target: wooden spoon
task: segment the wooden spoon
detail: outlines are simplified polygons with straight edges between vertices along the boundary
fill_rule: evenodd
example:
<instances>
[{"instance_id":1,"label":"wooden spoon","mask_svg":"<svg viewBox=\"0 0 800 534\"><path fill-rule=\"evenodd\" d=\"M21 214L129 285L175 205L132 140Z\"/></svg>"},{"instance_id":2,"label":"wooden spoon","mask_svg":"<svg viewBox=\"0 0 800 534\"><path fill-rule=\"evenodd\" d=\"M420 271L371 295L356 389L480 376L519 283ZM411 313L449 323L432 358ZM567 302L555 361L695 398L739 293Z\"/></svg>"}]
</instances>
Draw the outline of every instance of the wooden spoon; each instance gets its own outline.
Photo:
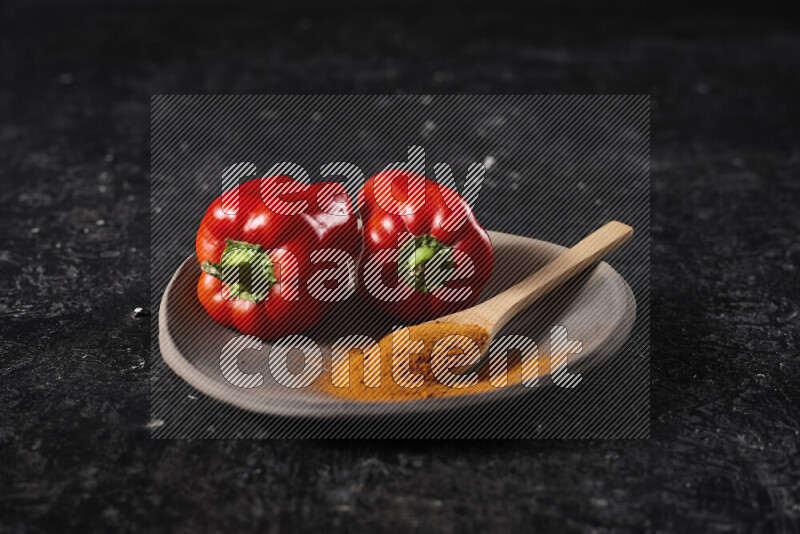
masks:
<instances>
[{"instance_id":1,"label":"wooden spoon","mask_svg":"<svg viewBox=\"0 0 800 534\"><path fill-rule=\"evenodd\" d=\"M522 311L571 279L629 240L633 234L633 228L617 221L611 221L582 240L560 256L524 280L492 298L474 307L437 319L448 323L480 326L489 333L487 344L493 339L497 332L515 316Z\"/></svg>"},{"instance_id":2,"label":"wooden spoon","mask_svg":"<svg viewBox=\"0 0 800 534\"><path fill-rule=\"evenodd\" d=\"M502 327L523 310L592 265L630 239L633 233L633 228L617 221L611 221L582 240L560 256L524 280L492 298L478 305L459 312L408 328L409 338L422 339L425 343L424 353L417 353L413 360L420 360L421 365L411 364L411 371L423 371L435 343L446 336L461 335L472 338L479 346L481 354L485 355L491 342ZM400 356L395 347L393 360ZM393 332L386 337L391 338L397 333ZM383 339L379 345L387 346Z\"/></svg>"},{"instance_id":3,"label":"wooden spoon","mask_svg":"<svg viewBox=\"0 0 800 534\"><path fill-rule=\"evenodd\" d=\"M364 381L348 388L331 388L331 393L357 400L414 400L420 398L458 393L454 388L468 388L466 383L458 384L459 378L453 377L454 383L440 384L442 375L432 366L432 360L440 361L451 370L458 366L441 358L433 359L430 354L449 354L451 349L459 345L457 340L467 338L469 347L459 346L469 362L460 366L468 370L457 376L466 377L483 364L491 342L505 324L523 310L595 263L630 239L634 229L622 223L613 220L592 233L573 247L529 277L500 294L474 307L424 323L397 330L382 339L376 348L364 355L364 375L384 375L379 387L366 385ZM480 353L479 361L475 362L475 346Z\"/></svg>"}]
</instances>

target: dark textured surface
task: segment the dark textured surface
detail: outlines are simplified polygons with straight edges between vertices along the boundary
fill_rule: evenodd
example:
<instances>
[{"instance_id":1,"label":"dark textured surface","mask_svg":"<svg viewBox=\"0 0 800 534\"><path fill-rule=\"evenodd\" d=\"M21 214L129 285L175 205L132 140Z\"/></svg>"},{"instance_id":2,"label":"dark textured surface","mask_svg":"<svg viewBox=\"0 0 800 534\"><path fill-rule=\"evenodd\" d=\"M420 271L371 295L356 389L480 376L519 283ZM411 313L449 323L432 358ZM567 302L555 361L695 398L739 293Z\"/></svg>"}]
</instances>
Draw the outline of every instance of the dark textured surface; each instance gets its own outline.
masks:
<instances>
[{"instance_id":1,"label":"dark textured surface","mask_svg":"<svg viewBox=\"0 0 800 534\"><path fill-rule=\"evenodd\" d=\"M53 7L3 11L0 86L0 202L0 318L0 405L0 532L77 531L389 531L500 532L526 529L791 532L800 529L800 421L798 344L800 243L799 34L790 32L787 21L747 17L747 25L721 14L705 17L623 16L617 13L557 11L472 17L436 9L414 16L273 13L249 17L239 9L189 8L160 13L124 8L106 14ZM148 301L149 96L153 93L390 92L652 93L652 439L640 441L414 442L151 441L149 437L149 318L131 315Z\"/></svg>"}]
</instances>

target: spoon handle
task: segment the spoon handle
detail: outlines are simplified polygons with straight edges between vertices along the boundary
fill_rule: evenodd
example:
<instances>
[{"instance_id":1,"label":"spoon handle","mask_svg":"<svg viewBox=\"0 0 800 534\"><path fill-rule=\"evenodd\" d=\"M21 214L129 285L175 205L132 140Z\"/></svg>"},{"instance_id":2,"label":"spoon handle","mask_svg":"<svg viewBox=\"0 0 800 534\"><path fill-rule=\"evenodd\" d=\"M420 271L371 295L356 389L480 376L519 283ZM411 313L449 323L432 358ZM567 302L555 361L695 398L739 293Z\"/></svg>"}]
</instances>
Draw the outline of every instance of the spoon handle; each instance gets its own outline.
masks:
<instances>
[{"instance_id":1,"label":"spoon handle","mask_svg":"<svg viewBox=\"0 0 800 534\"><path fill-rule=\"evenodd\" d=\"M628 225L612 220L588 236L557 258L524 280L498 295L474 308L475 312L488 320L495 332L518 313L550 292L598 261L630 239L634 230Z\"/></svg>"}]
</instances>

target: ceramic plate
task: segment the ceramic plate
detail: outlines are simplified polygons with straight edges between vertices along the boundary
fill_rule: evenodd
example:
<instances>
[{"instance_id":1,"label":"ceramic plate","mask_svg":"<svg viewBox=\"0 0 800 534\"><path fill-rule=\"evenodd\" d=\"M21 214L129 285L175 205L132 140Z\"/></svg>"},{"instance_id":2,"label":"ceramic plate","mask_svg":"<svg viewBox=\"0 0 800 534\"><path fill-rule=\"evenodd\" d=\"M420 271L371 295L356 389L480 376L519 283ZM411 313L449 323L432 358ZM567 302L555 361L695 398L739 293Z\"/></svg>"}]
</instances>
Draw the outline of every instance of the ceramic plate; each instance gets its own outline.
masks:
<instances>
[{"instance_id":1,"label":"ceramic plate","mask_svg":"<svg viewBox=\"0 0 800 534\"><path fill-rule=\"evenodd\" d=\"M356 402L328 396L311 388L303 390L288 389L272 380L267 361L271 342L265 341L260 351L246 350L239 354L239 368L246 373L260 372L265 380L260 386L248 389L235 387L224 378L220 369L220 356L223 345L240 334L235 330L215 323L205 312L196 296L196 286L201 270L193 255L182 264L171 280L163 296L159 312L159 340L161 354L167 364L190 385L208 396L249 411L282 416L327 417L385 414L409 414L462 408L469 405L496 402L509 395L525 395L530 389L520 385L512 386L495 391L449 398L430 399L408 402ZM631 289L616 271L602 261L541 303L534 305L507 324L499 334L523 334L535 340L540 347L546 347L551 325L566 326L570 339L582 340L584 350L579 354L570 356L569 365L579 367L581 362L599 365L618 350L629 336L634 323L636 306ZM492 278L482 292L480 301L486 300L525 278L566 250L558 245L529 238L489 231L494 248L495 264ZM328 370L331 344L343 336L360 334L379 339L401 323L378 313L353 313L370 308L356 296L334 306L320 323L304 334L318 343L322 349Z\"/></svg>"}]
</instances>

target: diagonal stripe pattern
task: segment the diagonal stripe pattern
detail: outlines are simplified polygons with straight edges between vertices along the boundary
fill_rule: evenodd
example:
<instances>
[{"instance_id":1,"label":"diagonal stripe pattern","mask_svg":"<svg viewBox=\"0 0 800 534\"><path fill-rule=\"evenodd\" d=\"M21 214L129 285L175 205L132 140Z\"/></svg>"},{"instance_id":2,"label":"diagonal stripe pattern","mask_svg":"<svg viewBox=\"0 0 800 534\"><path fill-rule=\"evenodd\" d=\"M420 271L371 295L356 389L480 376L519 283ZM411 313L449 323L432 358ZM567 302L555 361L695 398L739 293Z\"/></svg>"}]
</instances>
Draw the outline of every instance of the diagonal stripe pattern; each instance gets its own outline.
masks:
<instances>
[{"instance_id":1,"label":"diagonal stripe pattern","mask_svg":"<svg viewBox=\"0 0 800 534\"><path fill-rule=\"evenodd\" d=\"M529 95L339 96L258 96L164 95L151 98L151 306L155 311L172 276L186 258L194 254L195 233L206 207L240 176L261 176L281 161L302 165L313 181L341 180L355 199L359 173L364 180L397 161L408 161L410 147L423 147L425 174L435 179L435 164L446 162L460 191L475 163L484 164L485 178L479 192L470 191L475 216L485 228L570 246L612 218L623 221L636 229L632 240L606 260L631 286L638 309L630 338L616 355L595 365L590 354L570 371L581 374L581 381L566 380L571 387L557 387L542 373L525 395L511 395L508 389L499 390L491 404L477 407L465 398L446 411L397 416L391 409L378 409L362 417L344 417L333 407L321 408L318 417L280 417L251 413L208 398L187 385L159 358L158 313L152 317L152 420L165 422L152 427L155 438L644 438L649 435L649 264L650 258L649 97L622 95L533 96ZM369 341L346 329L346 322L368 320L377 313L368 307L350 306L340 334L367 346ZM558 306L560 296L583 282L580 276L565 288L550 295L541 306ZM529 332L512 330L507 333L525 340ZM526 342L516 346L531 355ZM297 396L287 396L283 403L294 403ZM322 170L342 173L323 177ZM231 385L232 398L242 391ZM269 366L258 366L268 376ZM602 316L603 309L589 311ZM249 387L259 382L249 378Z\"/></svg>"}]
</instances>

